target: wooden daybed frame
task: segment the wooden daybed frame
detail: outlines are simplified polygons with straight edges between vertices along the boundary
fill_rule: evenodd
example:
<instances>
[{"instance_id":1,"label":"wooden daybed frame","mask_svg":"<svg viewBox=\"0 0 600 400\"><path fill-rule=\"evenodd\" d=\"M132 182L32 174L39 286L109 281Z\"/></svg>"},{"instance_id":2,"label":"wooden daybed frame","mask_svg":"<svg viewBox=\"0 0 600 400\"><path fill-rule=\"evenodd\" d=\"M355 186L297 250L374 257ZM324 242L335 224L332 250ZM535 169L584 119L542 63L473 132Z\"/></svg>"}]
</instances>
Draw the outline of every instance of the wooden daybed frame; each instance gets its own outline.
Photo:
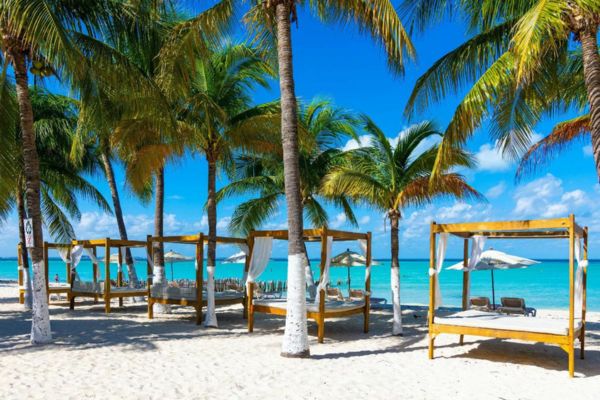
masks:
<instances>
[{"instance_id":1,"label":"wooden daybed frame","mask_svg":"<svg viewBox=\"0 0 600 400\"><path fill-rule=\"evenodd\" d=\"M49 276L49 256L48 258L49 249L55 249L67 247L71 249L71 244L59 243L54 243L44 242L43 247L43 257L45 268L45 280L48 299L49 299L51 294L60 294L65 293L68 302L70 299L70 294L71 274L70 272L71 264L66 262L66 275L67 279L66 286L51 286ZM20 304L24 304L25 289L24 288L24 278L23 271L19 267L18 272L19 302ZM20 242L17 246L17 265L20 266L22 265L23 256L22 252L26 251Z\"/></svg>"},{"instance_id":2,"label":"wooden daybed frame","mask_svg":"<svg viewBox=\"0 0 600 400\"><path fill-rule=\"evenodd\" d=\"M314 320L318 327L318 342L323 344L325 331L325 320L359 314L363 314L364 322L363 332L368 333L369 327L370 297L370 274L368 274L365 283L365 290L364 305L359 307L345 310L327 310L325 306L326 298L325 290L320 290L318 310L316 312L307 310L307 318ZM321 242L321 251L320 274L324 272L327 247L327 237L332 236L334 241L350 241L363 239L367 241L367 252L366 257L367 269L371 264L371 232L359 233L328 229L324 228L303 230L304 242ZM248 293L248 332L253 332L254 326L254 313L258 312L275 315L286 316L286 307L276 307L254 303L254 291L255 283L249 282L247 287ZM251 231L249 237L249 254L252 254L254 238L259 237L271 237L277 240L288 240L288 230L271 230L269 231Z\"/></svg>"},{"instance_id":3,"label":"wooden daybed frame","mask_svg":"<svg viewBox=\"0 0 600 400\"><path fill-rule=\"evenodd\" d=\"M79 245L92 250L95 257L98 247L105 247L105 259L104 292L92 291L88 291L78 288L74 288L74 276L71 277L71 286L70 309L74 310L76 297L86 297L93 298L96 303L100 297L104 300L106 313L110 313L111 309L111 299L115 298L119 298L119 307L123 307L123 297L139 297L148 295L148 288L141 289L131 288L130 289L124 288L117 291L111 291L110 276L110 254L111 248L117 247L119 249L123 247L132 248L146 248L147 241L123 240L104 238L105 239L83 240L72 240L72 246ZM122 288L123 280L123 274L120 270L117 274L117 286ZM97 284L97 273L98 265L93 262L93 283ZM121 251L118 251L118 258L122 257Z\"/></svg>"},{"instance_id":4,"label":"wooden daybed frame","mask_svg":"<svg viewBox=\"0 0 600 400\"><path fill-rule=\"evenodd\" d=\"M500 329L485 327L453 325L447 322L450 318L443 318L444 323L436 323L435 314L435 278L430 276L429 309L428 321L429 329L429 358L433 359L435 338L443 333L460 335L460 341L462 345L464 335L468 335L539 342L559 345L568 355L568 368L570 377L574 376L575 339L580 339L580 358L584 359L586 301L586 291L587 269L583 267L582 297L581 320L575 324L574 284L575 278L574 256L576 241L576 235L583 239L582 260L588 260L588 227L583 228L576 224L574 216L570 214L568 218L536 220L462 223L450 224L441 224L431 223L430 238L430 268L435 269L436 247L436 236L441 233L447 233L464 239L464 266L468 263L469 238L475 235L483 235L490 239L569 239L569 308L568 329L565 334L542 332L535 332L530 329L526 330ZM469 271L463 271L463 287L462 306L463 310L467 310L468 304Z\"/></svg>"},{"instance_id":5,"label":"wooden daybed frame","mask_svg":"<svg viewBox=\"0 0 600 400\"><path fill-rule=\"evenodd\" d=\"M197 297L194 301L188 298L173 298L155 297L152 293L152 280L153 272L150 263L148 263L148 318L152 320L154 316L153 309L154 303L194 307L196 311L196 324L200 324L202 320L202 307L207 305L207 300L203 298L203 277L204 243L208 241L208 236L201 233L196 235L172 236L166 236L158 237L149 235L147 238L147 251L149 257L153 257L154 243L168 243L191 244L195 245L196 249L195 254L197 266L196 273L196 291ZM242 315L246 316L246 302L245 293L239 298L219 298L215 297L215 306L241 304L244 310ZM247 244L247 239L239 238L216 236L217 244ZM245 272L248 269L249 257L246 257Z\"/></svg>"}]
</instances>

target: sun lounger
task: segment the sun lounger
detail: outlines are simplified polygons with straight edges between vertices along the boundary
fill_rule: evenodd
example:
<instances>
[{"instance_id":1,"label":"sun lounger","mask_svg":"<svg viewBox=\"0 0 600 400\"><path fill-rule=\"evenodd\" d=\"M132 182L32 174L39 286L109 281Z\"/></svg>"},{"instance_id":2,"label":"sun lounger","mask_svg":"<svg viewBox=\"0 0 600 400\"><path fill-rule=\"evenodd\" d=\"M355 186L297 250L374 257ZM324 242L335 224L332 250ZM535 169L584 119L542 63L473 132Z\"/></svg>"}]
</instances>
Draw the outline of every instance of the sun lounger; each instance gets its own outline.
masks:
<instances>
[{"instance_id":1,"label":"sun lounger","mask_svg":"<svg viewBox=\"0 0 600 400\"><path fill-rule=\"evenodd\" d=\"M482 311L489 311L493 308L491 306L490 299L487 297L472 297L474 298L470 298L470 303L469 308Z\"/></svg>"},{"instance_id":2,"label":"sun lounger","mask_svg":"<svg viewBox=\"0 0 600 400\"><path fill-rule=\"evenodd\" d=\"M497 308L499 312L507 314L514 314L535 316L536 312L535 308L530 308L526 307L524 298L502 297L501 300L501 307Z\"/></svg>"}]
</instances>

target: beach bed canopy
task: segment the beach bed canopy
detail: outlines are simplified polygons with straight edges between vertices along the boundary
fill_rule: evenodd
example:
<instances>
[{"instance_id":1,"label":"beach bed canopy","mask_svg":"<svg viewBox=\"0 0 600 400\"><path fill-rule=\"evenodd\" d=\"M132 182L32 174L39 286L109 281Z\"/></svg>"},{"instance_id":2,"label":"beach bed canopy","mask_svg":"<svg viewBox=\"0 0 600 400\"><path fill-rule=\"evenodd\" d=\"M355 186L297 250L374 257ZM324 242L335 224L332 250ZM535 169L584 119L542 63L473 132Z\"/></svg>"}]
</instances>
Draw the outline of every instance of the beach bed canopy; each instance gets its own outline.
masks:
<instances>
[{"instance_id":1,"label":"beach bed canopy","mask_svg":"<svg viewBox=\"0 0 600 400\"><path fill-rule=\"evenodd\" d=\"M222 305L242 304L245 317L245 291L236 285L230 279L230 284L215 291L214 266L207 266L208 277L205 284L203 277L204 246L208 241L208 236L201 233L194 235L172 236L147 236L148 268L148 278L147 285L150 289L148 300L148 316L151 320L154 316L153 304L157 303L162 304L177 305L194 307L196 311L196 323L200 324L202 320L202 307L207 306L207 313L205 321L206 326L217 327L217 320L215 307ZM164 275L164 266L154 265L154 246L159 243L186 244L195 245L195 280L191 282L177 282L159 281L160 277ZM243 250L248 248L246 239L229 237L217 236L217 245L222 244L236 245ZM247 275L248 265L246 263L243 274ZM167 263L167 253L164 258Z\"/></svg>"},{"instance_id":2,"label":"beach bed canopy","mask_svg":"<svg viewBox=\"0 0 600 400\"><path fill-rule=\"evenodd\" d=\"M319 283L316 289L317 295L313 301L307 300L307 318L316 320L318 328L318 340L321 344L324 339L324 323L326 318L336 318L359 314L363 314L364 322L364 333L368 332L369 322L370 298L371 239L371 233L360 233L332 230L324 227L319 229L310 229L304 230L304 242L321 242L320 274ZM364 298L358 300L330 301L326 300L326 290L329 283L329 270L331 265L332 251L332 245L333 241L359 241L366 260L365 285ZM256 280L264 271L270 258L273 240L288 240L288 230L272 230L270 231L251 231L248 239L250 254L250 260L247 279L248 319L248 331L253 333L254 323L254 312L285 316L287 312L287 303L285 299L254 299L254 289ZM311 268L308 264L305 268Z\"/></svg>"},{"instance_id":3,"label":"beach bed canopy","mask_svg":"<svg viewBox=\"0 0 600 400\"><path fill-rule=\"evenodd\" d=\"M567 218L535 220L439 224L432 222L430 232L430 284L428 324L429 328L429 358L433 358L435 337L442 333L459 334L462 345L464 335L469 335L522 340L557 344L568 353L568 368L570 377L574 375L574 352L575 340L579 339L581 347L580 357L584 358L586 302L587 258L588 230L579 226L572 215ZM568 240L569 246L568 278L569 284L569 317L562 320L526 317L478 311L468 309L469 299L470 273L481 260L486 241L497 239L557 239ZM463 239L463 280L462 311L450 316L436 317L436 310L442 303L442 297L439 276L442 270L449 234ZM471 253L469 258L469 244L471 240Z\"/></svg>"},{"instance_id":4,"label":"beach bed canopy","mask_svg":"<svg viewBox=\"0 0 600 400\"><path fill-rule=\"evenodd\" d=\"M128 285L124 284L122 268L127 248L146 248L146 241L127 240L104 238L103 239L81 240L73 240L71 250L72 265L71 272L71 289L70 308L74 310L76 297L91 297L96 301L101 297L104 301L106 314L111 312L111 299L118 298L119 306L123 307L123 297L142 297L148 295L148 289L143 284L133 288L130 281ZM92 260L92 281L85 281L79 278L76 268L84 252ZM116 262L117 266L117 282L111 280L111 251L114 247L118 250ZM98 259L97 254L97 248L104 248L104 259ZM100 262L104 263L104 280L99 267Z\"/></svg>"}]
</instances>

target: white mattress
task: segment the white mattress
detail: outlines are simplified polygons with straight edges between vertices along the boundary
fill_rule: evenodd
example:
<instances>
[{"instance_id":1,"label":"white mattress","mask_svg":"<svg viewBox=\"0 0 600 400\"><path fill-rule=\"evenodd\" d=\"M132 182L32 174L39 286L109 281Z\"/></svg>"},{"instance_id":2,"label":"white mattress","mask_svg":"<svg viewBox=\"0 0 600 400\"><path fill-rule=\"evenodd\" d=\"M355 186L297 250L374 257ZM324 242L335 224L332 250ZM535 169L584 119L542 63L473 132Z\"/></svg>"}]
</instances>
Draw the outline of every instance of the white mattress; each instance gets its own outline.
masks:
<instances>
[{"instance_id":1,"label":"white mattress","mask_svg":"<svg viewBox=\"0 0 600 400\"><path fill-rule=\"evenodd\" d=\"M196 300L197 296L196 288L191 287L187 288L169 287L161 285L153 285L151 288L151 293L153 298L174 299L179 299ZM219 292L215 292L215 300L227 300L242 299L244 296L243 292L232 291ZM207 296L206 291L203 291L203 299L206 300Z\"/></svg>"},{"instance_id":2,"label":"white mattress","mask_svg":"<svg viewBox=\"0 0 600 400\"><path fill-rule=\"evenodd\" d=\"M365 304L364 300L348 301L325 301L325 311L345 311L358 309L363 308ZM287 309L286 299L266 299L262 300L258 300L254 300L253 303L257 305L265 306L282 309ZM313 301L307 301L307 311L312 312L318 312L319 306L318 302L316 305Z\"/></svg>"},{"instance_id":3,"label":"white mattress","mask_svg":"<svg viewBox=\"0 0 600 400\"><path fill-rule=\"evenodd\" d=\"M100 294L104 294L104 282L100 281L95 283L92 281L87 281L75 280L73 283L73 291L78 292ZM144 288L133 288L125 286L126 287L119 287L111 286L110 290L111 293L126 292L134 292L142 294L146 294L148 289Z\"/></svg>"},{"instance_id":4,"label":"white mattress","mask_svg":"<svg viewBox=\"0 0 600 400\"><path fill-rule=\"evenodd\" d=\"M555 319L535 317L529 317L514 315L509 315L497 313L474 310L466 310L444 317L435 317L435 324L496 329L562 335L568 335L569 325L568 319ZM580 319L575 319L575 331L579 330L582 324Z\"/></svg>"},{"instance_id":5,"label":"white mattress","mask_svg":"<svg viewBox=\"0 0 600 400\"><path fill-rule=\"evenodd\" d=\"M51 288L55 288L66 289L70 288L70 284L66 283L49 282L49 287Z\"/></svg>"}]
</instances>

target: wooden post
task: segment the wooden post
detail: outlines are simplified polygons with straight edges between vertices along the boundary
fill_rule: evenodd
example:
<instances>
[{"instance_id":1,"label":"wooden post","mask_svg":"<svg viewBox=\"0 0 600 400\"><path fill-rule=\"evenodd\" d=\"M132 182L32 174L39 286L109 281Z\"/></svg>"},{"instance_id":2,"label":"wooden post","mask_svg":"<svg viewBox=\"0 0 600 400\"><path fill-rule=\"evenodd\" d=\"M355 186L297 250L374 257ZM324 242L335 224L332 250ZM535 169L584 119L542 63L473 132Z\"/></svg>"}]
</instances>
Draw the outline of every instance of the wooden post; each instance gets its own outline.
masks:
<instances>
[{"instance_id":1,"label":"wooden post","mask_svg":"<svg viewBox=\"0 0 600 400\"><path fill-rule=\"evenodd\" d=\"M148 309L148 318L153 320L153 304L151 292L151 288L153 280L153 270L151 266L151 258L153 264L153 241L151 235L147 235L147 241L146 245L147 255L147 289L148 305L147 303Z\"/></svg>"},{"instance_id":2,"label":"wooden post","mask_svg":"<svg viewBox=\"0 0 600 400\"><path fill-rule=\"evenodd\" d=\"M372 252L372 236L371 232L367 232L366 264L367 272L365 282L365 298L364 321L364 333L368 333L369 329L370 309L370 302L371 292L370 294L371 286L371 274Z\"/></svg>"},{"instance_id":3,"label":"wooden post","mask_svg":"<svg viewBox=\"0 0 600 400\"><path fill-rule=\"evenodd\" d=\"M110 292L111 287L110 272L110 239L106 237L105 242L105 272L104 291L105 309L105 313L109 314L111 310L110 301L111 303Z\"/></svg>"},{"instance_id":4,"label":"wooden post","mask_svg":"<svg viewBox=\"0 0 600 400\"><path fill-rule=\"evenodd\" d=\"M118 271L117 272L117 287L119 288L123 286L123 280L122 265L121 246L117 247L118 251L117 258ZM123 307L123 297L119 297L118 299L119 307Z\"/></svg>"},{"instance_id":5,"label":"wooden post","mask_svg":"<svg viewBox=\"0 0 600 400\"><path fill-rule=\"evenodd\" d=\"M195 253L197 266L196 267L196 278L197 298L198 306L196 310L196 324L200 325L202 321L203 294L203 274L204 240L204 234L200 232L198 241L196 244L196 251Z\"/></svg>"},{"instance_id":6,"label":"wooden post","mask_svg":"<svg viewBox=\"0 0 600 400\"><path fill-rule=\"evenodd\" d=\"M98 263L93 261L92 262L92 267L94 287L96 286L98 273ZM94 245L92 248L92 252L97 262L97 247ZM98 304L98 295L94 295L94 304Z\"/></svg>"},{"instance_id":7,"label":"wooden post","mask_svg":"<svg viewBox=\"0 0 600 400\"><path fill-rule=\"evenodd\" d=\"M462 303L462 309L467 310L469 306L469 300L470 276L470 272L466 270L468 266L468 256L469 240L464 238L463 249L463 267L465 270L463 272L463 280ZM460 334L460 345L464 345L464 335Z\"/></svg>"},{"instance_id":8,"label":"wooden post","mask_svg":"<svg viewBox=\"0 0 600 400\"><path fill-rule=\"evenodd\" d=\"M587 288L587 266L583 270L583 278L582 287L583 291L582 300L582 325L580 333L580 359L584 359L585 355L585 339L586 317ZM588 259L588 227L584 227L583 238L583 258L586 262Z\"/></svg>"},{"instance_id":9,"label":"wooden post","mask_svg":"<svg viewBox=\"0 0 600 400\"><path fill-rule=\"evenodd\" d=\"M44 272L46 288L48 302L50 298L49 281L49 270L48 249L48 242L44 242L43 245L43 250Z\"/></svg>"},{"instance_id":10,"label":"wooden post","mask_svg":"<svg viewBox=\"0 0 600 400\"><path fill-rule=\"evenodd\" d=\"M318 294L319 295L319 299L318 318L317 322L318 326L318 343L323 343L324 333L324 326L325 304L325 290L321 289ZM327 249L327 244L328 240L327 235L327 228L323 227L321 230L321 245L320 268L320 283L323 283L326 289L327 282L323 282L324 276L324 272L327 256L328 258Z\"/></svg>"},{"instance_id":11,"label":"wooden post","mask_svg":"<svg viewBox=\"0 0 600 400\"><path fill-rule=\"evenodd\" d=\"M254 320L253 294L254 292L254 282L250 282L247 285L248 297L247 301L248 303L247 307L248 309L248 331L249 333L253 332Z\"/></svg>"},{"instance_id":12,"label":"wooden post","mask_svg":"<svg viewBox=\"0 0 600 400\"><path fill-rule=\"evenodd\" d=\"M69 286L70 288L71 284L71 265L72 249L72 245L69 245L68 250L67 256L69 261L66 264L66 282ZM70 294L71 290L69 289L67 293L67 300L70 304Z\"/></svg>"},{"instance_id":13,"label":"wooden post","mask_svg":"<svg viewBox=\"0 0 600 400\"><path fill-rule=\"evenodd\" d=\"M433 336L432 327L434 321L435 305L435 283L434 276L430 274L429 281L430 290L429 293L429 312L428 316L429 338L429 349L428 353L429 359L433 359L434 355L434 343L435 337ZM435 268L435 251L436 245L435 241L436 237L436 233L434 232L435 222L431 222L430 227L430 263L429 268L431 269Z\"/></svg>"},{"instance_id":14,"label":"wooden post","mask_svg":"<svg viewBox=\"0 0 600 400\"><path fill-rule=\"evenodd\" d=\"M568 360L569 376L574 377L574 270L574 257L575 235L575 226L573 213L569 217L569 330L568 337L569 341L568 348Z\"/></svg>"},{"instance_id":15,"label":"wooden post","mask_svg":"<svg viewBox=\"0 0 600 400\"><path fill-rule=\"evenodd\" d=\"M29 267L23 265L23 259L22 254L23 248L23 244L19 243L17 246L17 253L18 275L18 280L19 302L20 304L24 304L25 300L24 293L24 289L20 289L25 287L24 282L24 277L22 268Z\"/></svg>"},{"instance_id":16,"label":"wooden post","mask_svg":"<svg viewBox=\"0 0 600 400\"><path fill-rule=\"evenodd\" d=\"M248 249L248 253L246 257L244 268L244 274L247 279L251 259L253 244L253 240L251 237L247 237L246 244ZM248 314L248 292L246 286L246 282L242 282L244 290L243 313L243 318L247 320Z\"/></svg>"}]
</instances>

